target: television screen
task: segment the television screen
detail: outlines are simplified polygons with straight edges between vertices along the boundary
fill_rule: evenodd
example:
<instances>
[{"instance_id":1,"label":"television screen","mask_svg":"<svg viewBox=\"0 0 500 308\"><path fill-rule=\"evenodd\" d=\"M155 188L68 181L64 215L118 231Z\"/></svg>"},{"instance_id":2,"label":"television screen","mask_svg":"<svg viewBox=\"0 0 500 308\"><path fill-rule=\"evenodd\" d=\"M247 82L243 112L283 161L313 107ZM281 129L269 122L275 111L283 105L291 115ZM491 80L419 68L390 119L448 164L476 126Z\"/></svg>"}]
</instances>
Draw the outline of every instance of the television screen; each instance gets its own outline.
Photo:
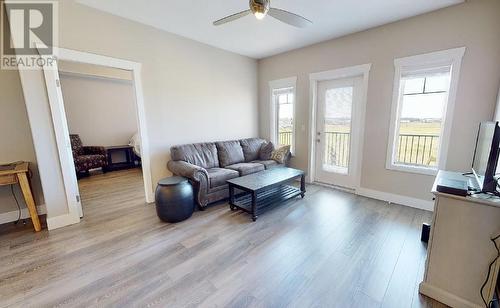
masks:
<instances>
[{"instance_id":1,"label":"television screen","mask_svg":"<svg viewBox=\"0 0 500 308\"><path fill-rule=\"evenodd\" d=\"M494 180L498 159L500 135L498 128L498 122L482 122L480 125L477 137L472 168L473 172L477 179L482 190L490 192L492 189L496 190L496 183Z\"/></svg>"}]
</instances>

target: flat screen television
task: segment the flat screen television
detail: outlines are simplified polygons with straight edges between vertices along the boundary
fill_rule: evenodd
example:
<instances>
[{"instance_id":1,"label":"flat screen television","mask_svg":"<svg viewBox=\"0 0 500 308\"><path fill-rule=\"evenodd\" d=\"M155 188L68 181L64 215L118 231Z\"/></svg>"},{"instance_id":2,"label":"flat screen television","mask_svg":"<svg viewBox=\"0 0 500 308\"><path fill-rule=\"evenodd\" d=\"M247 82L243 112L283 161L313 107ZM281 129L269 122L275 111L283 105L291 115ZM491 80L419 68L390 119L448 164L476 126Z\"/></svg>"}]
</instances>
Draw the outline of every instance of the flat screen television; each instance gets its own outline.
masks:
<instances>
[{"instance_id":1,"label":"flat screen television","mask_svg":"<svg viewBox=\"0 0 500 308\"><path fill-rule=\"evenodd\" d=\"M495 177L499 155L500 149L500 128L498 122L483 122L479 125L472 167L472 171L479 185L481 192L490 193L497 193L497 181Z\"/></svg>"}]
</instances>

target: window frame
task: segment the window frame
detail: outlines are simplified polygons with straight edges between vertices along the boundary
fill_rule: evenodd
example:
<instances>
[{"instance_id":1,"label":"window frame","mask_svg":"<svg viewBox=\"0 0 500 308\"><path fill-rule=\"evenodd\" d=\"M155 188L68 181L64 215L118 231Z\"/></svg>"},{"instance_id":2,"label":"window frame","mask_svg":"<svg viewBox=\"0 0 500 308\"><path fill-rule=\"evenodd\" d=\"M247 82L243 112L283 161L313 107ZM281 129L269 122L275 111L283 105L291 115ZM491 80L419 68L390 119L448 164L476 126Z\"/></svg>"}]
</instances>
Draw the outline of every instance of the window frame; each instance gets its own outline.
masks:
<instances>
[{"instance_id":1,"label":"window frame","mask_svg":"<svg viewBox=\"0 0 500 308\"><path fill-rule=\"evenodd\" d=\"M428 175L436 175L439 169L445 169L452 123L461 64L466 47L451 49L395 59L394 64L395 67L390 126L386 163L386 169ZM396 147L399 134L401 106L403 97L402 80L402 76L409 73L421 71L432 70L441 66L450 66L450 82L447 101L444 108L443 117L438 150L437 165L433 167L400 164L396 163L396 155L397 151Z\"/></svg>"},{"instance_id":2,"label":"window frame","mask_svg":"<svg viewBox=\"0 0 500 308\"><path fill-rule=\"evenodd\" d=\"M297 76L269 81L270 95L270 121L269 132L270 140L275 146L279 146L279 142L278 134L279 130L278 125L279 125L278 116L278 103L275 97L274 91L278 90L290 88L293 95L293 112L292 135L292 144L290 150L291 154L294 155L296 146L296 125L297 127L296 118L296 111L297 99L296 90Z\"/></svg>"}]
</instances>

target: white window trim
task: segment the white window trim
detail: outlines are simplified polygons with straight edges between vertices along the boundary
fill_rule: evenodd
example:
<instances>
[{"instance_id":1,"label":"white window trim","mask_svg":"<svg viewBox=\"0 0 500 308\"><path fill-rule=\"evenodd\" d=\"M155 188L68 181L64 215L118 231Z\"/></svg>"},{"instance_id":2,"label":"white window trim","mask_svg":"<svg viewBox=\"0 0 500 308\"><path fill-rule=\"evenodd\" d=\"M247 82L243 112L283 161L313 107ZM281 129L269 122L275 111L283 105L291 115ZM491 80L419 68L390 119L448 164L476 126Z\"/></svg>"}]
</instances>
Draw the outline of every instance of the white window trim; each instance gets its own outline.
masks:
<instances>
[{"instance_id":1,"label":"white window trim","mask_svg":"<svg viewBox=\"0 0 500 308\"><path fill-rule=\"evenodd\" d=\"M292 88L293 98L293 116L292 139L291 154L294 155L295 153L296 139L296 110L297 98L296 91L297 76L275 80L269 81L270 97L269 95L270 109L270 127L269 132L270 140L273 144L278 145L277 135L278 129L278 123L276 115L277 110L276 105L274 99L274 90L278 89L287 88Z\"/></svg>"},{"instance_id":2,"label":"white window trim","mask_svg":"<svg viewBox=\"0 0 500 308\"><path fill-rule=\"evenodd\" d=\"M458 86L460 70L462 59L466 49L465 47L456 48L418 55L395 59L394 62L395 68L393 93L391 113L390 131L389 136L386 163L386 169L400 171L430 175L436 175L438 170L445 169L454 111L455 106L456 94ZM437 159L437 167L432 168L428 167L394 164L394 158L395 154L394 147L398 135L396 132L398 125L399 104L401 97L400 83L402 74L409 71L434 67L441 65L451 65L450 82L450 86L448 96L448 100L445 107L442 131L441 133L439 151Z\"/></svg>"}]
</instances>

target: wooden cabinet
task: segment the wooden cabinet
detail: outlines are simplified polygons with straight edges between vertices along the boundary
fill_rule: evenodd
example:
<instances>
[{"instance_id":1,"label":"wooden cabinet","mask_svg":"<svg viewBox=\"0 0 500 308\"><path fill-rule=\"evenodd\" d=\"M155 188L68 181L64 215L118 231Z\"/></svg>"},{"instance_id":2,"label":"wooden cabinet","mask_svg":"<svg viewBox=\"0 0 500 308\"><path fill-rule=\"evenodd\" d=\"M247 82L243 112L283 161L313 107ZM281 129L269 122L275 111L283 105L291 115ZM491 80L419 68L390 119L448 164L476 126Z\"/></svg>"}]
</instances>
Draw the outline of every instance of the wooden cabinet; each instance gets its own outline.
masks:
<instances>
[{"instance_id":1,"label":"wooden cabinet","mask_svg":"<svg viewBox=\"0 0 500 308\"><path fill-rule=\"evenodd\" d=\"M435 206L427 255L426 268L423 282L419 285L421 293L453 307L485 307L480 293L481 287L486 279L490 263L497 257L497 252L491 238L500 234L500 198L489 196L484 194L464 197L441 193L436 191L436 182L441 178L468 180L462 174L450 172L440 171L436 179L432 192L435 196ZM483 295L488 302L492 298L500 265L500 260L496 261L494 272L483 291Z\"/></svg>"}]
</instances>

